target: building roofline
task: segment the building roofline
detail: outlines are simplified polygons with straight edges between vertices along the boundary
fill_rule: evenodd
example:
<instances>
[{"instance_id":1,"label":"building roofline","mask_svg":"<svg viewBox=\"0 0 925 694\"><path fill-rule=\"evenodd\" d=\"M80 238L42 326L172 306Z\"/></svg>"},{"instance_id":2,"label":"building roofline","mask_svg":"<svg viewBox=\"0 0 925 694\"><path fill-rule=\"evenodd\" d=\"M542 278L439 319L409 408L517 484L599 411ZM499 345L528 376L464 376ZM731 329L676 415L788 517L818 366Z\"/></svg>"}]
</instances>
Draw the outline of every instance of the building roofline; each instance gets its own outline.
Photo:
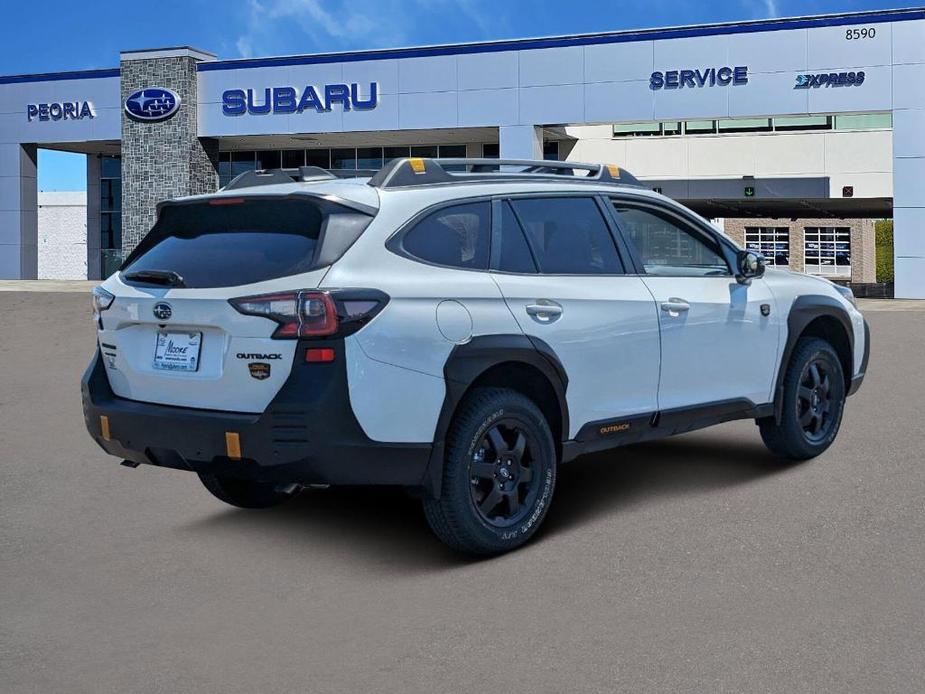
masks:
<instances>
[{"instance_id":1,"label":"building roofline","mask_svg":"<svg viewBox=\"0 0 925 694\"><path fill-rule=\"evenodd\" d=\"M906 8L741 21L694 25L501 40L396 48L241 59L215 60L211 53L185 46L156 49L144 49L120 52L120 56L149 54L167 51L190 51L211 57L197 64L197 71L206 71L376 60L523 50L696 37L820 27L917 20L925 19L925 6ZM119 67L87 70L0 76L0 84L116 77L120 75Z\"/></svg>"},{"instance_id":2,"label":"building roofline","mask_svg":"<svg viewBox=\"0 0 925 694\"><path fill-rule=\"evenodd\" d=\"M925 6L908 8L730 22L660 28L627 30L567 35L384 49L240 59L220 60L196 65L199 72L222 70L391 59L538 49L548 48L709 36L831 26L840 26L876 22L893 22L925 19Z\"/></svg>"},{"instance_id":3,"label":"building roofline","mask_svg":"<svg viewBox=\"0 0 925 694\"><path fill-rule=\"evenodd\" d=\"M120 52L120 61L152 59L168 57L188 57L203 61L212 61L217 59L217 55L191 46L185 45L159 48L128 50Z\"/></svg>"},{"instance_id":4,"label":"building roofline","mask_svg":"<svg viewBox=\"0 0 925 694\"><path fill-rule=\"evenodd\" d=\"M0 84L9 84L33 82L54 81L84 79L91 79L115 77L120 77L120 68L105 68L103 69L94 69L64 72L44 73L26 74L22 75L0 76Z\"/></svg>"}]
</instances>

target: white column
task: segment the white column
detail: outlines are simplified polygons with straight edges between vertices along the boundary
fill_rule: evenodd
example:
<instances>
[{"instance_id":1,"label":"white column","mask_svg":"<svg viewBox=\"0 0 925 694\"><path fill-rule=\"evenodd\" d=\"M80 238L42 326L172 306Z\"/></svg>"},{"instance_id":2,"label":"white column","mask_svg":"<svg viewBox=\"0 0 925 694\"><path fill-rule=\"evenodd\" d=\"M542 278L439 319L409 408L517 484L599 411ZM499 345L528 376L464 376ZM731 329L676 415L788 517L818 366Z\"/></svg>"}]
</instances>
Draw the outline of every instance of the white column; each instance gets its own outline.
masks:
<instances>
[{"instance_id":1,"label":"white column","mask_svg":"<svg viewBox=\"0 0 925 694\"><path fill-rule=\"evenodd\" d=\"M543 129L537 126L527 125L517 125L515 126L500 126L499 131L500 157L504 159L520 159L543 160Z\"/></svg>"},{"instance_id":2,"label":"white column","mask_svg":"<svg viewBox=\"0 0 925 694\"><path fill-rule=\"evenodd\" d=\"M914 298L925 299L925 21L909 21L893 24L893 71L893 188L895 296L899 298Z\"/></svg>"},{"instance_id":3,"label":"white column","mask_svg":"<svg viewBox=\"0 0 925 694\"><path fill-rule=\"evenodd\" d=\"M0 279L36 279L38 262L37 247L37 149L35 145L22 145L18 143L0 143Z\"/></svg>"}]
</instances>

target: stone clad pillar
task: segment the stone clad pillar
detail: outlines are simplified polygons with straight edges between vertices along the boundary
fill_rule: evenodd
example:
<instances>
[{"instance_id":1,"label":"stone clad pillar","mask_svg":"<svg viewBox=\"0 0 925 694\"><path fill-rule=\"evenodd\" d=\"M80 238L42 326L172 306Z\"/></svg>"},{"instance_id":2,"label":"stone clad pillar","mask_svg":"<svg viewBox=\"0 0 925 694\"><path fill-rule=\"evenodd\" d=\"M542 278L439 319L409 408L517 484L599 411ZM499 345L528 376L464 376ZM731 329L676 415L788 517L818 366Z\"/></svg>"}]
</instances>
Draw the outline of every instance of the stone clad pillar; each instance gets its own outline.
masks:
<instances>
[{"instance_id":1,"label":"stone clad pillar","mask_svg":"<svg viewBox=\"0 0 925 694\"><path fill-rule=\"evenodd\" d=\"M123 110L122 119L122 245L124 254L130 252L151 228L155 220L156 203L168 198L214 192L218 185L218 140L198 137L198 105L196 65L201 61L214 60L215 55L185 47L167 49L123 52L120 57L122 102L139 90L158 87L171 90L180 97L180 108L170 117L155 122L135 120Z\"/></svg>"}]
</instances>

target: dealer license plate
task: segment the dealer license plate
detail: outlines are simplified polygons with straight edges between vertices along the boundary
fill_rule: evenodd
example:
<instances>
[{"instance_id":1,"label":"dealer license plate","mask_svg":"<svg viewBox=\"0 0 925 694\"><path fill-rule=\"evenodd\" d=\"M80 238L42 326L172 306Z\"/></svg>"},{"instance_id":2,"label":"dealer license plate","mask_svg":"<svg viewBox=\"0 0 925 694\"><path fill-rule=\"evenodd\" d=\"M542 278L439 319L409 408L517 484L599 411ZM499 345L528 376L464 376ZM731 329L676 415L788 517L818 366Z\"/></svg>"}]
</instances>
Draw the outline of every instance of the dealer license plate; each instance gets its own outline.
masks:
<instances>
[{"instance_id":1,"label":"dealer license plate","mask_svg":"<svg viewBox=\"0 0 925 694\"><path fill-rule=\"evenodd\" d=\"M202 332L174 332L158 331L153 364L154 369L173 371L192 372L198 370L202 336Z\"/></svg>"}]
</instances>

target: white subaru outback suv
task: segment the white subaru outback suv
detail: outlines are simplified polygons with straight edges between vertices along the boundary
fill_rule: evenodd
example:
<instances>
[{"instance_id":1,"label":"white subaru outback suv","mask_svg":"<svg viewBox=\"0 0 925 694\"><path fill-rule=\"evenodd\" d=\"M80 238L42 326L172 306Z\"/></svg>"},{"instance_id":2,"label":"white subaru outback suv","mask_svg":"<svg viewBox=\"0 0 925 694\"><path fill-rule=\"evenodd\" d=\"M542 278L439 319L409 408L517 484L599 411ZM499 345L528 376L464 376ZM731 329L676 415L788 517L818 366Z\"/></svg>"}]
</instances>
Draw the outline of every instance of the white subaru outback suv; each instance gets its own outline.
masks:
<instances>
[{"instance_id":1,"label":"white subaru outback suv","mask_svg":"<svg viewBox=\"0 0 925 694\"><path fill-rule=\"evenodd\" d=\"M445 543L466 553L495 554L522 545L538 529L552 501L558 466L580 455L743 418L754 419L767 446L780 457L805 460L826 450L839 431L845 400L863 382L869 351L869 332L849 290L811 276L766 268L760 255L741 249L690 210L641 186L630 174L613 166L534 161L399 159L367 178L346 180L312 167L242 174L219 193L162 202L155 225L117 272L92 293L99 347L81 382L87 430L103 449L133 468L141 463L194 471L213 495L235 507L258 508L279 504L307 485L397 484L419 491L430 527Z\"/></svg>"}]
</instances>

